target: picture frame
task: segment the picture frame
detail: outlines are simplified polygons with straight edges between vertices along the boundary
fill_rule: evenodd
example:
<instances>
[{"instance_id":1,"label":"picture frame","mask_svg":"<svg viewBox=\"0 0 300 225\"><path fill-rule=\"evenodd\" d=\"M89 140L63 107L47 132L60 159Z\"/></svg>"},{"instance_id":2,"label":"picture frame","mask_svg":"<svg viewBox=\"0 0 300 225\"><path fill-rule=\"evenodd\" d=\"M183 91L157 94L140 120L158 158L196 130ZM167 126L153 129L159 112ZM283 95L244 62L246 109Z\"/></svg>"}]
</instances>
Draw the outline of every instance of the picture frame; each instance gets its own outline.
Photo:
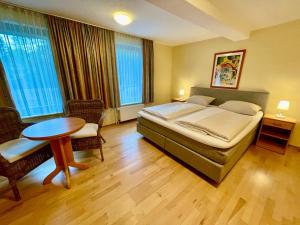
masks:
<instances>
[{"instance_id":1,"label":"picture frame","mask_svg":"<svg viewBox=\"0 0 300 225\"><path fill-rule=\"evenodd\" d=\"M245 57L246 53L246 49L242 49L242 50L231 51L215 53L214 56L213 68L212 70L211 85L209 85L213 88L221 88L234 89L238 89Z\"/></svg>"}]
</instances>

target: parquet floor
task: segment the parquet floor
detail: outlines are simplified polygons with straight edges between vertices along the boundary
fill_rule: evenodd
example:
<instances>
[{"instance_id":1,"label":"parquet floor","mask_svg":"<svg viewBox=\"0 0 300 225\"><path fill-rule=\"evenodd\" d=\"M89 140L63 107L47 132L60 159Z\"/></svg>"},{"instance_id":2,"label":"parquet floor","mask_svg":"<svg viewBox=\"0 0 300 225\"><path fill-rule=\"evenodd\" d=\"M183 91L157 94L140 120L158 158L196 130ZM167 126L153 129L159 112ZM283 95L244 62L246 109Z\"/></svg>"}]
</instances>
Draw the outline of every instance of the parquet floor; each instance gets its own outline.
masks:
<instances>
[{"instance_id":1,"label":"parquet floor","mask_svg":"<svg viewBox=\"0 0 300 225\"><path fill-rule=\"evenodd\" d=\"M55 167L52 159L36 169L19 182L19 186L23 199L19 202L10 201L12 194L5 180L1 179L0 184L0 224L27 224L31 225L48 224L58 225L63 224L72 225L76 224L155 225L159 224L164 225L219 225L223 224L238 225L279 225L300 224L300 151L291 147L284 156L266 150L256 149L253 145L219 186L215 185L173 159L142 138L136 131L135 122L130 122L117 126L111 126L103 128L103 135L107 140L104 149L105 162L101 162L97 151L87 153L82 151L75 154L77 159L90 165L90 169L83 171L71 170L72 178L72 187L69 191L63 187L64 178L61 173L54 180L53 184L41 186L42 179Z\"/></svg>"}]
</instances>

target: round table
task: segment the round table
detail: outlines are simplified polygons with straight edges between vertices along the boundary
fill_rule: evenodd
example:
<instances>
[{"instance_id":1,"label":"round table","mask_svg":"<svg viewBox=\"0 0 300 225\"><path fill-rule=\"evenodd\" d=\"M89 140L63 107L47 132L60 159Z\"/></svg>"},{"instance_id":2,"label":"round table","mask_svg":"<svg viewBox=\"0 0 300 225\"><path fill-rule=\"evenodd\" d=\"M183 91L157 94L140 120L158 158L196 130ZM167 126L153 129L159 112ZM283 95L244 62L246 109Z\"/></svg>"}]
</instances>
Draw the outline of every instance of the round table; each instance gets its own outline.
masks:
<instances>
[{"instance_id":1,"label":"round table","mask_svg":"<svg viewBox=\"0 0 300 225\"><path fill-rule=\"evenodd\" d=\"M89 167L86 165L81 163L75 162L72 149L70 134L74 133L81 129L85 124L85 120L79 118L71 117L66 118L62 118L52 119L35 124L25 129L22 133L26 138L33 140L46 140L50 142L51 147L53 154L55 160L56 166L55 170L53 171L44 179L43 184L47 184L51 183L52 179L61 171L65 172L66 182L66 187L69 188L71 187L70 177L69 166L74 167L81 169L86 169Z\"/></svg>"}]
</instances>

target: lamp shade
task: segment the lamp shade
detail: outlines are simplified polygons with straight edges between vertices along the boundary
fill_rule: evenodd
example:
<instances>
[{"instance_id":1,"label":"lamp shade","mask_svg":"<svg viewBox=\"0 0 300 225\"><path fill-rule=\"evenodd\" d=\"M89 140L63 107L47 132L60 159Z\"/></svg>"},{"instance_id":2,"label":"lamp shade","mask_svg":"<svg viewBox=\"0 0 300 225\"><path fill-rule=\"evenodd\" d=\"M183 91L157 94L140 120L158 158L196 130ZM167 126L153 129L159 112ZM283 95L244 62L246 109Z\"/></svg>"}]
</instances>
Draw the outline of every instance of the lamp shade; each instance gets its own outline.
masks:
<instances>
[{"instance_id":1,"label":"lamp shade","mask_svg":"<svg viewBox=\"0 0 300 225\"><path fill-rule=\"evenodd\" d=\"M126 26L125 25L131 24L130 23L132 22L132 18L130 14L126 12L122 11L117 11L119 12L115 12L113 15L114 19L118 24Z\"/></svg>"},{"instance_id":2,"label":"lamp shade","mask_svg":"<svg viewBox=\"0 0 300 225\"><path fill-rule=\"evenodd\" d=\"M179 95L182 96L186 93L185 92L184 89L180 89L179 91Z\"/></svg>"},{"instance_id":3,"label":"lamp shade","mask_svg":"<svg viewBox=\"0 0 300 225\"><path fill-rule=\"evenodd\" d=\"M289 105L290 105L289 101L285 100L280 100L278 104L277 109L282 110L289 110Z\"/></svg>"}]
</instances>

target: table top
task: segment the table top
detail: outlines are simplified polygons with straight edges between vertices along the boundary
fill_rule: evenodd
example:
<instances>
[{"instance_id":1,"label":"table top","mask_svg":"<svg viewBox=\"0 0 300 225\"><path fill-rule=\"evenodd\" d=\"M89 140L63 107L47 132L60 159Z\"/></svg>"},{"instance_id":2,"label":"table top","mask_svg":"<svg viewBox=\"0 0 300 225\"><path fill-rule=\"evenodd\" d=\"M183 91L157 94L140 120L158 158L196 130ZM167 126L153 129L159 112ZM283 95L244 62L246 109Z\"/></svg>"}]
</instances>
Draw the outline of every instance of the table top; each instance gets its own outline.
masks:
<instances>
[{"instance_id":1,"label":"table top","mask_svg":"<svg viewBox=\"0 0 300 225\"><path fill-rule=\"evenodd\" d=\"M48 140L61 138L69 135L81 129L85 124L85 120L80 118L73 117L70 117L66 118L60 118L52 119L41 122L38 123L26 128L22 133L25 137L30 139L33 140Z\"/></svg>"},{"instance_id":2,"label":"table top","mask_svg":"<svg viewBox=\"0 0 300 225\"><path fill-rule=\"evenodd\" d=\"M274 119L272 120L277 120L290 123L296 123L296 119L295 119L291 117L285 116L287 117L282 118L278 117L275 116L277 115L270 114L266 114L265 113L264 118Z\"/></svg>"}]
</instances>

